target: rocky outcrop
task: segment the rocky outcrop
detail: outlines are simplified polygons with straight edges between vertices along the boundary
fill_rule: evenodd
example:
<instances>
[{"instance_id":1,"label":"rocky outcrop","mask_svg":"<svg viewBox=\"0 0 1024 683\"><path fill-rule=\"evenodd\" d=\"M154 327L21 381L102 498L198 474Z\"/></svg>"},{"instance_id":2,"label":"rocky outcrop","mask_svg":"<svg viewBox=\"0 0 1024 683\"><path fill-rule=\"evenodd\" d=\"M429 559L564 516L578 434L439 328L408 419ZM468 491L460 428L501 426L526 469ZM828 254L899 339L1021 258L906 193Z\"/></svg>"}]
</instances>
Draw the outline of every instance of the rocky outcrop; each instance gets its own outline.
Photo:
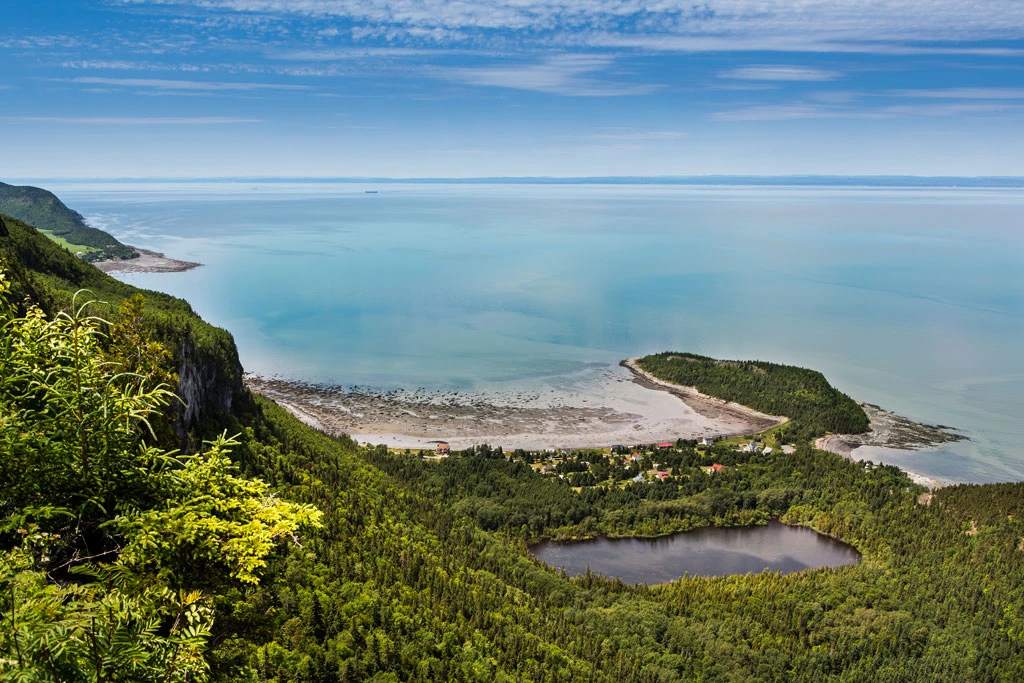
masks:
<instances>
[{"instance_id":1,"label":"rocky outcrop","mask_svg":"<svg viewBox=\"0 0 1024 683\"><path fill-rule=\"evenodd\" d=\"M230 419L234 409L252 401L242 382L243 372L234 343L230 337L213 347L198 345L188 333L176 341L179 384L176 392L183 402L178 408L175 430L184 447L190 448L195 446L195 437L208 437Z\"/></svg>"}]
</instances>

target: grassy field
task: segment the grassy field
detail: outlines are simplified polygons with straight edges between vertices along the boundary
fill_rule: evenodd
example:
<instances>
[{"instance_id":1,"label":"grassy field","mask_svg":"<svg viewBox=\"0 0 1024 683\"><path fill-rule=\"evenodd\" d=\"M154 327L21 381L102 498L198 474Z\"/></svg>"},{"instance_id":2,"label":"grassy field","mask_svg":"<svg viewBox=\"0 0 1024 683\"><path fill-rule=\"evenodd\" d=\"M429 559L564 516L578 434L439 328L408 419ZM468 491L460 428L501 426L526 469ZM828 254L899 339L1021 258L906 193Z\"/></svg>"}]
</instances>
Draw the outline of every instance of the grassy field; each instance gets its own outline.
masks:
<instances>
[{"instance_id":1,"label":"grassy field","mask_svg":"<svg viewBox=\"0 0 1024 683\"><path fill-rule=\"evenodd\" d=\"M55 235L47 231L41 230L39 231L61 246L69 250L73 254L81 254L86 255L103 253L101 249L84 245L76 244L69 242L63 238Z\"/></svg>"}]
</instances>

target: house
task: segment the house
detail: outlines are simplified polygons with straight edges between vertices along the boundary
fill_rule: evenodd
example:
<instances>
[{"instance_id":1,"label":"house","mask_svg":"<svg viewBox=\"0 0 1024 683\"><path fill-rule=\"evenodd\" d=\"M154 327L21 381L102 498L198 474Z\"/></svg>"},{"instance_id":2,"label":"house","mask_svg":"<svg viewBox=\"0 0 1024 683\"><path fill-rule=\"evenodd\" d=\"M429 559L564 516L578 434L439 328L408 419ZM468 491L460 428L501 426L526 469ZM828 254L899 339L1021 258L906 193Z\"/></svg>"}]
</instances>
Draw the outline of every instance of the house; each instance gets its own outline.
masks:
<instances>
[{"instance_id":1,"label":"house","mask_svg":"<svg viewBox=\"0 0 1024 683\"><path fill-rule=\"evenodd\" d=\"M656 473L659 480L664 481L670 478L671 474L665 471L661 471Z\"/></svg>"},{"instance_id":2,"label":"house","mask_svg":"<svg viewBox=\"0 0 1024 683\"><path fill-rule=\"evenodd\" d=\"M637 462L641 460L642 456L638 453L634 452L631 456L631 458L630 458L633 462Z\"/></svg>"},{"instance_id":3,"label":"house","mask_svg":"<svg viewBox=\"0 0 1024 683\"><path fill-rule=\"evenodd\" d=\"M712 472L721 472L727 469L727 467L718 463L714 463L711 467Z\"/></svg>"},{"instance_id":4,"label":"house","mask_svg":"<svg viewBox=\"0 0 1024 683\"><path fill-rule=\"evenodd\" d=\"M775 450L769 447L765 447L763 451L764 454L767 455L771 454Z\"/></svg>"},{"instance_id":5,"label":"house","mask_svg":"<svg viewBox=\"0 0 1024 683\"><path fill-rule=\"evenodd\" d=\"M658 444L658 448L661 449L666 449L671 448L675 445L674 444L670 442L663 442Z\"/></svg>"},{"instance_id":6,"label":"house","mask_svg":"<svg viewBox=\"0 0 1024 683\"><path fill-rule=\"evenodd\" d=\"M642 483L644 480L643 474L639 474L632 478L632 481L636 483Z\"/></svg>"},{"instance_id":7,"label":"house","mask_svg":"<svg viewBox=\"0 0 1024 683\"><path fill-rule=\"evenodd\" d=\"M710 447L715 443L715 437L703 437L701 441L702 445Z\"/></svg>"},{"instance_id":8,"label":"house","mask_svg":"<svg viewBox=\"0 0 1024 683\"><path fill-rule=\"evenodd\" d=\"M445 456L450 455L450 447L449 443L445 442L438 442L436 446L436 455L440 456L444 455Z\"/></svg>"},{"instance_id":9,"label":"house","mask_svg":"<svg viewBox=\"0 0 1024 683\"><path fill-rule=\"evenodd\" d=\"M756 442L752 442L745 445L740 448L741 452L753 453L757 453L761 452L761 448Z\"/></svg>"}]
</instances>

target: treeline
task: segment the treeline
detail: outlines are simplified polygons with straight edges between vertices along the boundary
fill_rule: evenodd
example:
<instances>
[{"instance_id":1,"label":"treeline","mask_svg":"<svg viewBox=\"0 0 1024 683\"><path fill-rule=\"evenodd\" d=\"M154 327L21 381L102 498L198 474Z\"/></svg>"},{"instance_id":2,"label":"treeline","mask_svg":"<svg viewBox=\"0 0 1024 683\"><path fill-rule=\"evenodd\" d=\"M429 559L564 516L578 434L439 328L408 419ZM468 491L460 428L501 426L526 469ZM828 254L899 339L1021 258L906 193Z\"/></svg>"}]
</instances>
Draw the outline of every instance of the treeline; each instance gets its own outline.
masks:
<instances>
[{"instance_id":1,"label":"treeline","mask_svg":"<svg viewBox=\"0 0 1024 683\"><path fill-rule=\"evenodd\" d=\"M107 259L126 259L139 256L132 248L121 243L107 232L88 226L82 215L64 205L58 197L44 189L28 186L14 186L0 182L0 212L11 216L62 239L71 244L89 248L82 255L83 260L92 261Z\"/></svg>"},{"instance_id":2,"label":"treeline","mask_svg":"<svg viewBox=\"0 0 1024 683\"><path fill-rule=\"evenodd\" d=\"M804 368L760 361L724 361L688 353L664 352L640 358L638 363L641 368L662 380L686 386L691 386L708 395L747 406L765 413L788 417L793 423L786 431L795 430L802 439L829 433L861 433L869 428L869 420L862 408L852 399L830 385L822 373Z\"/></svg>"}]
</instances>

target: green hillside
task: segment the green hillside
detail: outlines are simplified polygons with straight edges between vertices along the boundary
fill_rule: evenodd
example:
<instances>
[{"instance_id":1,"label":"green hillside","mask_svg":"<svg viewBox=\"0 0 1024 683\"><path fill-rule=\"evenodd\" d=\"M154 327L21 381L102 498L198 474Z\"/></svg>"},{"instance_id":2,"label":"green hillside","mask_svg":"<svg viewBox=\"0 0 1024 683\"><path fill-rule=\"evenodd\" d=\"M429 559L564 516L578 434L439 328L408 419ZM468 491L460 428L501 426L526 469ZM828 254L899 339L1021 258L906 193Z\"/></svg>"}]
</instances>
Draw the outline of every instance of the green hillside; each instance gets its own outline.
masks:
<instances>
[{"instance_id":1,"label":"green hillside","mask_svg":"<svg viewBox=\"0 0 1024 683\"><path fill-rule=\"evenodd\" d=\"M68 208L52 193L44 189L28 186L16 186L0 183L0 212L9 215L37 228L74 253L80 253L83 260L92 261L107 259L124 259L136 257L137 253L130 247L123 244L104 231L88 226L81 214Z\"/></svg>"},{"instance_id":2,"label":"green hillside","mask_svg":"<svg viewBox=\"0 0 1024 683\"><path fill-rule=\"evenodd\" d=\"M480 447L435 463L316 432L266 399L250 397L237 381L237 355L230 335L199 320L184 301L146 291L143 316L122 301L138 292L78 260L21 221L2 219L0 243L0 452L0 680L51 681L641 681L1024 681L1024 485L959 486L941 490L929 501L898 469L851 462L801 444L792 456L741 453L719 445L708 452L685 442L654 455L675 473L668 482L572 485L533 470L520 455ZM658 586L628 586L593 575L569 578L531 558L527 543L542 538L599 533L655 534L694 526L755 524L772 517L808 526L857 546L864 561L843 569L688 579ZM175 375L178 390L206 397L205 410L190 423L192 455L174 454L179 435L159 430L160 416L174 400L157 385ZM69 315L73 292L85 285L110 304ZM597 469L619 466L602 453L580 454ZM724 472L705 474L709 462L728 464ZM238 440L215 438L226 427ZM215 441L197 449L198 437Z\"/></svg>"}]
</instances>

